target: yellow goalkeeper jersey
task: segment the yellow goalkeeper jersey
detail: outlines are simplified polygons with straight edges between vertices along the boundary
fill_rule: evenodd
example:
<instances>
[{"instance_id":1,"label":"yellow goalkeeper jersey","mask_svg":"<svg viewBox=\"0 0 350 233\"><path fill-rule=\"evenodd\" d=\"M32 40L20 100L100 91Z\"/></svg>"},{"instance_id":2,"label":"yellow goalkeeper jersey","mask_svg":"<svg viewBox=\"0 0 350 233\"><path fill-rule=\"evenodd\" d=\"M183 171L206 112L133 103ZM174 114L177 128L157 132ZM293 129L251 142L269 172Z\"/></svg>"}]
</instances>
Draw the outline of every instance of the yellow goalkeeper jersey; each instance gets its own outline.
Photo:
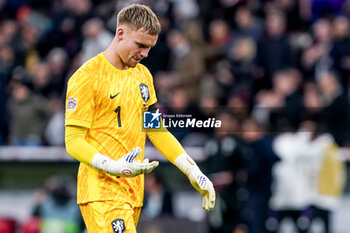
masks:
<instances>
[{"instance_id":1,"label":"yellow goalkeeper jersey","mask_svg":"<svg viewBox=\"0 0 350 233\"><path fill-rule=\"evenodd\" d=\"M142 118L143 110L157 101L153 84L153 80L151 75L147 68L141 64L127 70L119 70L112 65L107 59L103 53L100 54L86 62L73 74L68 83L66 105L65 125L73 125L85 127L89 129L85 139L102 154L110 156L112 159L117 160L137 146L141 147L144 151L146 136L146 132L142 130ZM144 176L142 175L132 178L117 177L98 170L81 162L79 169L78 178L78 204L96 201L112 200L118 203L128 203L136 207L142 206L144 185ZM143 160L144 155L143 152L139 159Z\"/></svg>"}]
</instances>

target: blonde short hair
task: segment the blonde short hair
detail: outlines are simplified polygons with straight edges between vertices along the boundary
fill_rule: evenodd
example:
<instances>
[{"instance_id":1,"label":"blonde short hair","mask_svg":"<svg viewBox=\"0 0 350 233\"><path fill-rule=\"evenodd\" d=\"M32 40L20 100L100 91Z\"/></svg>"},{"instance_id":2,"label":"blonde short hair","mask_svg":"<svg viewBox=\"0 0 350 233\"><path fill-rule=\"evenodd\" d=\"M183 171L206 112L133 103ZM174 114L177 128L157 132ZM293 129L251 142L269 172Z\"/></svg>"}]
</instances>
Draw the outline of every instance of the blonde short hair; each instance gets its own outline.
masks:
<instances>
[{"instance_id":1,"label":"blonde short hair","mask_svg":"<svg viewBox=\"0 0 350 233\"><path fill-rule=\"evenodd\" d=\"M126 24L133 27L137 30L141 29L142 30L146 33L152 35L159 35L160 31L161 31L161 27L158 19L154 12L147 6L138 4L133 4L124 8L118 13L117 18L117 27L122 24Z\"/></svg>"}]
</instances>

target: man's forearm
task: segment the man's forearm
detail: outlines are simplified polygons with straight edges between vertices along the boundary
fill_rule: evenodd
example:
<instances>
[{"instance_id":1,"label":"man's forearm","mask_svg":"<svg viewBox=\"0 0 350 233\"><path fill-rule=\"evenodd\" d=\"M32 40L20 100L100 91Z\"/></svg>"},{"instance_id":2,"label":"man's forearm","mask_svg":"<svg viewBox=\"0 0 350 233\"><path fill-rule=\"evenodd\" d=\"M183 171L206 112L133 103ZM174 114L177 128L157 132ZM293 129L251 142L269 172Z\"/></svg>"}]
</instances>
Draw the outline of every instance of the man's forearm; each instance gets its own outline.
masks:
<instances>
[{"instance_id":1,"label":"man's forearm","mask_svg":"<svg viewBox=\"0 0 350 233\"><path fill-rule=\"evenodd\" d=\"M79 161L84 163L90 165L93 158L97 153L99 153L96 148L89 144L85 139L86 134L88 129L83 127L75 126L71 126L69 125L65 127L65 142L67 153L71 156Z\"/></svg>"},{"instance_id":2,"label":"man's forearm","mask_svg":"<svg viewBox=\"0 0 350 233\"><path fill-rule=\"evenodd\" d=\"M153 132L149 132L147 133L149 138L152 143L163 155L167 159L174 164L176 158L182 154L186 153L183 147L182 146L174 136L168 131L155 131Z\"/></svg>"}]
</instances>

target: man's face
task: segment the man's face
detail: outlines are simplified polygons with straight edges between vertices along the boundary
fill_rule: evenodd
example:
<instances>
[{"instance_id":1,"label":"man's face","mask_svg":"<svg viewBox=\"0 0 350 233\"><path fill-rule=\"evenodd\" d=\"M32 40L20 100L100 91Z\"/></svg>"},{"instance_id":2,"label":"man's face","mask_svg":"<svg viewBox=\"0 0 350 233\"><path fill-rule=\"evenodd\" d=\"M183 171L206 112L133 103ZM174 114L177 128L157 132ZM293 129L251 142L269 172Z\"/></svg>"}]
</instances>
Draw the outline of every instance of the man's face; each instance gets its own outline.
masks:
<instances>
[{"instance_id":1,"label":"man's face","mask_svg":"<svg viewBox=\"0 0 350 233\"><path fill-rule=\"evenodd\" d=\"M141 29L137 30L125 25L123 25L117 29L117 34L119 41L119 55L124 66L129 67L135 67L143 58L147 57L150 50L156 44L158 37L157 35L151 35L146 33Z\"/></svg>"}]
</instances>

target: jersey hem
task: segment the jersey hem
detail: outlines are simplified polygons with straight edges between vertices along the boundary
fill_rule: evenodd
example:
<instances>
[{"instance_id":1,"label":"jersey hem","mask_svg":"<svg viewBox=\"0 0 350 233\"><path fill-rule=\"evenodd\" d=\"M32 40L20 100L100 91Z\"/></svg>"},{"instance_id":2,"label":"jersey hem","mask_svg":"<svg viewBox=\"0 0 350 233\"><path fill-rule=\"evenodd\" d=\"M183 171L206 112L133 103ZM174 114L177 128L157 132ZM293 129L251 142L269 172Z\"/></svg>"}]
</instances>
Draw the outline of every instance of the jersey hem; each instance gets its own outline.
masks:
<instances>
[{"instance_id":1,"label":"jersey hem","mask_svg":"<svg viewBox=\"0 0 350 233\"><path fill-rule=\"evenodd\" d=\"M112 201L117 205L129 204L130 205L134 207L143 207L143 203L142 202L140 203L121 202L117 202L116 200L110 199L106 199L104 200L98 200L82 201L77 201L78 206L79 205L82 205L95 202L99 202Z\"/></svg>"}]
</instances>

